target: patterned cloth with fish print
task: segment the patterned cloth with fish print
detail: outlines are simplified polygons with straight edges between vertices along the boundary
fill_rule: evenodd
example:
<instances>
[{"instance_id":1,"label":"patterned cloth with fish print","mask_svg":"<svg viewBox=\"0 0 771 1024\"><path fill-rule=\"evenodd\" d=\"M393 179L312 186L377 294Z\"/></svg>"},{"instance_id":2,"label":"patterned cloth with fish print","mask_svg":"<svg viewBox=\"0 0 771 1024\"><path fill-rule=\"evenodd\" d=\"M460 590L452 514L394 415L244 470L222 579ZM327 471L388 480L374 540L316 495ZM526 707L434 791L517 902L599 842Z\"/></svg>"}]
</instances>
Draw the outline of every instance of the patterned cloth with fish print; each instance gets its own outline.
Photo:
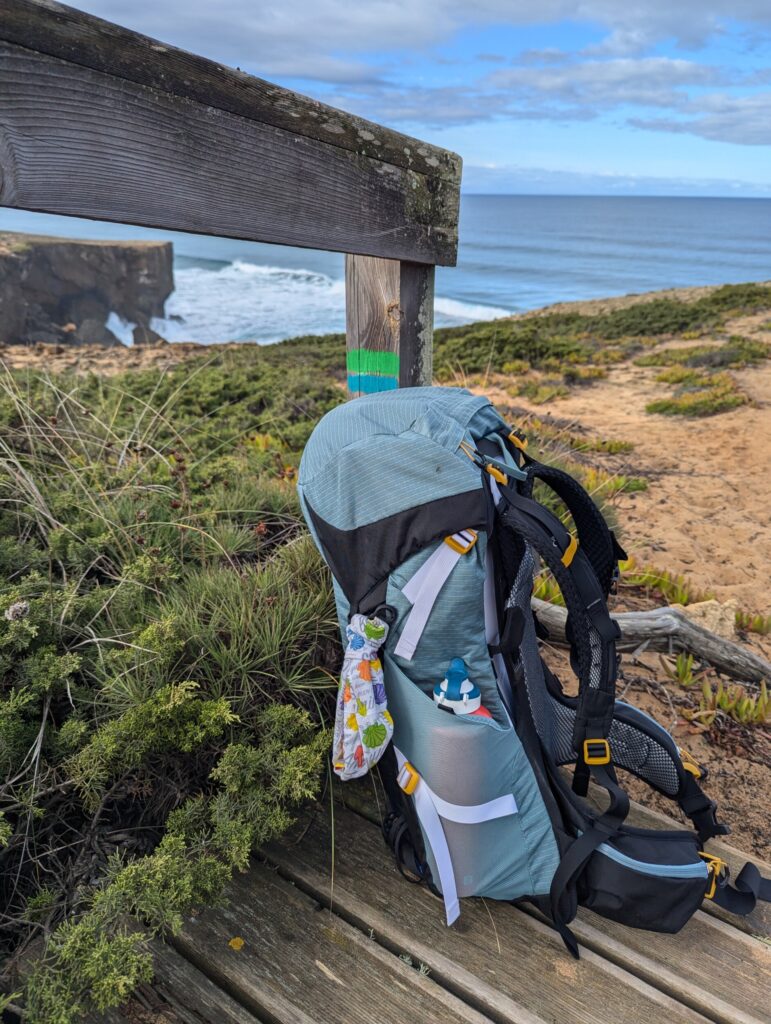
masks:
<instances>
[{"instance_id":1,"label":"patterned cloth with fish print","mask_svg":"<svg viewBox=\"0 0 771 1024\"><path fill-rule=\"evenodd\" d=\"M362 776L380 759L393 734L393 720L387 708L382 666L378 653L387 636L388 626L380 618L354 614L346 630L347 647L345 651L338 694L333 744L333 765L336 774L344 781Z\"/></svg>"}]
</instances>

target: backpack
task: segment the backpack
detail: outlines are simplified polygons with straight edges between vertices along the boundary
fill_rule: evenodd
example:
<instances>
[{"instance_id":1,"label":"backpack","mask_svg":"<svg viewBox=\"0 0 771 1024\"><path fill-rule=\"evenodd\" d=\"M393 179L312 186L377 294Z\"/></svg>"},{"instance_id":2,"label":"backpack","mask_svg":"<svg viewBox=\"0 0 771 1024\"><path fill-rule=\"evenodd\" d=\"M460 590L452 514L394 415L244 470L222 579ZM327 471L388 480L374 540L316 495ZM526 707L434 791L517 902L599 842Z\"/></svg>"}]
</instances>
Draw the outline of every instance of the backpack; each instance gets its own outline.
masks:
<instances>
[{"instance_id":1,"label":"backpack","mask_svg":"<svg viewBox=\"0 0 771 1024\"><path fill-rule=\"evenodd\" d=\"M528 456L525 437L504 422L487 399L454 387L419 387L376 393L347 402L327 413L315 428L302 456L297 487L308 527L331 572L343 641L347 641L345 679L368 680L374 665L381 696L367 704L341 684L339 711L355 728L359 711L370 724L356 735L374 736L390 808L382 827L402 873L442 894L448 925L458 917L464 895L533 903L550 919L575 957L579 948L568 926L580 905L631 927L676 933L707 898L738 914L750 913L758 899L771 899L771 884L749 863L730 886L725 863L702 848L709 838L729 833L697 781L703 772L652 717L615 697L618 627L606 609L624 553L590 496L570 475ZM570 698L540 656L538 639L545 634L530 606L540 558L554 575L565 601L572 668L578 678L579 694ZM646 830L627 825L629 798L618 781L616 767L630 772L675 802L693 823L693 830ZM569 510L575 532L532 496L538 480ZM334 768L340 774L367 771L362 745L355 738ZM585 799L590 780L606 791L607 808L599 812Z\"/></svg>"}]
</instances>

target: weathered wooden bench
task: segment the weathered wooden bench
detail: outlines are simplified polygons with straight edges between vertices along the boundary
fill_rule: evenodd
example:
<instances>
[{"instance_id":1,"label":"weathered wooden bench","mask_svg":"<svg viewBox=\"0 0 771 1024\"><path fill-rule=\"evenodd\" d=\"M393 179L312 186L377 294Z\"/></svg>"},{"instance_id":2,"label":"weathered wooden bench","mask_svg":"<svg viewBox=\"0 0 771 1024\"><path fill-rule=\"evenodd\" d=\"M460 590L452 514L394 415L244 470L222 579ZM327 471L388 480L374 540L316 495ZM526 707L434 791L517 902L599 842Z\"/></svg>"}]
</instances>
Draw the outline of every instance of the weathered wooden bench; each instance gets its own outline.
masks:
<instances>
[{"instance_id":1,"label":"weathered wooden bench","mask_svg":"<svg viewBox=\"0 0 771 1024\"><path fill-rule=\"evenodd\" d=\"M434 266L455 264L461 160L456 155L46 0L0 0L0 205L119 222L345 252L346 256L346 313L349 383L351 394L430 382ZM582 912L574 929L584 951L579 963L568 957L558 936L534 913L480 900L465 901L461 922L448 930L440 900L400 877L379 835L377 793L364 787L335 787L334 800L309 810L297 827L232 884L229 905L191 918L170 945L156 944L157 979L126 1011L109 1014L107 1021L166 1021L190 1024L415 1024L419 1022L593 1022L714 1022L738 1024L769 1019L771 1003L771 913L766 905L744 922L730 923L708 902L679 937L642 934ZM714 849L736 868L745 858L723 843Z\"/></svg>"}]
</instances>

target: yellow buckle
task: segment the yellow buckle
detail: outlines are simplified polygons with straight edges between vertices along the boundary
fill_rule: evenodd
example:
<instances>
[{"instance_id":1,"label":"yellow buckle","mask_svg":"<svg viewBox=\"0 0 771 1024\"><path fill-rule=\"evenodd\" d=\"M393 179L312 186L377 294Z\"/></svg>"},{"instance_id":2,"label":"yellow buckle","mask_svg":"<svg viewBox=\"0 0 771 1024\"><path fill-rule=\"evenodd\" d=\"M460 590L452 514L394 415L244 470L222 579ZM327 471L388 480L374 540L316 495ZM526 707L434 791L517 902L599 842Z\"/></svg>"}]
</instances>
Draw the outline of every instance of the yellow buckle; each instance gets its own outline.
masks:
<instances>
[{"instance_id":1,"label":"yellow buckle","mask_svg":"<svg viewBox=\"0 0 771 1024\"><path fill-rule=\"evenodd\" d=\"M420 780L419 774L409 762L405 761L397 776L397 782L405 794L410 795L415 791Z\"/></svg>"},{"instance_id":2,"label":"yellow buckle","mask_svg":"<svg viewBox=\"0 0 771 1024\"><path fill-rule=\"evenodd\" d=\"M702 777L702 771L698 763L688 751L683 748L678 747L678 751L681 758L682 766L683 768L698 780Z\"/></svg>"},{"instance_id":3,"label":"yellow buckle","mask_svg":"<svg viewBox=\"0 0 771 1024\"><path fill-rule=\"evenodd\" d=\"M566 567L570 566L575 556L578 546L578 541L576 536L571 535L569 543L561 558L562 564Z\"/></svg>"},{"instance_id":4,"label":"yellow buckle","mask_svg":"<svg viewBox=\"0 0 771 1024\"><path fill-rule=\"evenodd\" d=\"M698 855L707 861L709 875L711 882L709 890L705 894L705 899L712 899L715 894L719 878L727 867L727 863L719 857L713 854L702 851Z\"/></svg>"},{"instance_id":5,"label":"yellow buckle","mask_svg":"<svg viewBox=\"0 0 771 1024\"><path fill-rule=\"evenodd\" d=\"M477 531L467 528L456 535L452 535L445 538L444 541L451 549L462 555L468 553L476 543L478 536ZM455 539L457 536L470 536L471 538L465 545L460 541Z\"/></svg>"},{"instance_id":6,"label":"yellow buckle","mask_svg":"<svg viewBox=\"0 0 771 1024\"><path fill-rule=\"evenodd\" d=\"M610 763L611 759L611 752L609 743L607 739L602 738L598 739L586 739L583 744L583 759L585 764L590 765L605 765ZM596 752L599 747L602 753Z\"/></svg>"},{"instance_id":7,"label":"yellow buckle","mask_svg":"<svg viewBox=\"0 0 771 1024\"><path fill-rule=\"evenodd\" d=\"M508 483L508 478L502 471L492 464L487 464L486 467L487 472L500 484L505 485Z\"/></svg>"},{"instance_id":8,"label":"yellow buckle","mask_svg":"<svg viewBox=\"0 0 771 1024\"><path fill-rule=\"evenodd\" d=\"M528 445L528 441L527 437L523 435L521 436L513 429L508 436L508 440L521 451L525 451Z\"/></svg>"}]
</instances>

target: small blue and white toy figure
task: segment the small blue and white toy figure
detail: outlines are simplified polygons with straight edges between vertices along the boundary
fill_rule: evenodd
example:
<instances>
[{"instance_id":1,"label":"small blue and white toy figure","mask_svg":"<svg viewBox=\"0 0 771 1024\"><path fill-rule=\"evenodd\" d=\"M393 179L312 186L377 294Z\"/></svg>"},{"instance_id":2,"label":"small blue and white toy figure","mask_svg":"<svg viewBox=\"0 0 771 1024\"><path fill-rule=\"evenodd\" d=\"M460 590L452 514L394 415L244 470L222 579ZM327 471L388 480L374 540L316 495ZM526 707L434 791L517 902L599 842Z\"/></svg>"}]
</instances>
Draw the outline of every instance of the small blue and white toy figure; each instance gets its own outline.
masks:
<instances>
[{"instance_id":1,"label":"small blue and white toy figure","mask_svg":"<svg viewBox=\"0 0 771 1024\"><path fill-rule=\"evenodd\" d=\"M466 665L463 659L456 657L451 660L445 679L434 687L433 694L433 699L440 707L450 710L459 715L471 714L479 710L481 706L481 693L479 688L469 680Z\"/></svg>"}]
</instances>

